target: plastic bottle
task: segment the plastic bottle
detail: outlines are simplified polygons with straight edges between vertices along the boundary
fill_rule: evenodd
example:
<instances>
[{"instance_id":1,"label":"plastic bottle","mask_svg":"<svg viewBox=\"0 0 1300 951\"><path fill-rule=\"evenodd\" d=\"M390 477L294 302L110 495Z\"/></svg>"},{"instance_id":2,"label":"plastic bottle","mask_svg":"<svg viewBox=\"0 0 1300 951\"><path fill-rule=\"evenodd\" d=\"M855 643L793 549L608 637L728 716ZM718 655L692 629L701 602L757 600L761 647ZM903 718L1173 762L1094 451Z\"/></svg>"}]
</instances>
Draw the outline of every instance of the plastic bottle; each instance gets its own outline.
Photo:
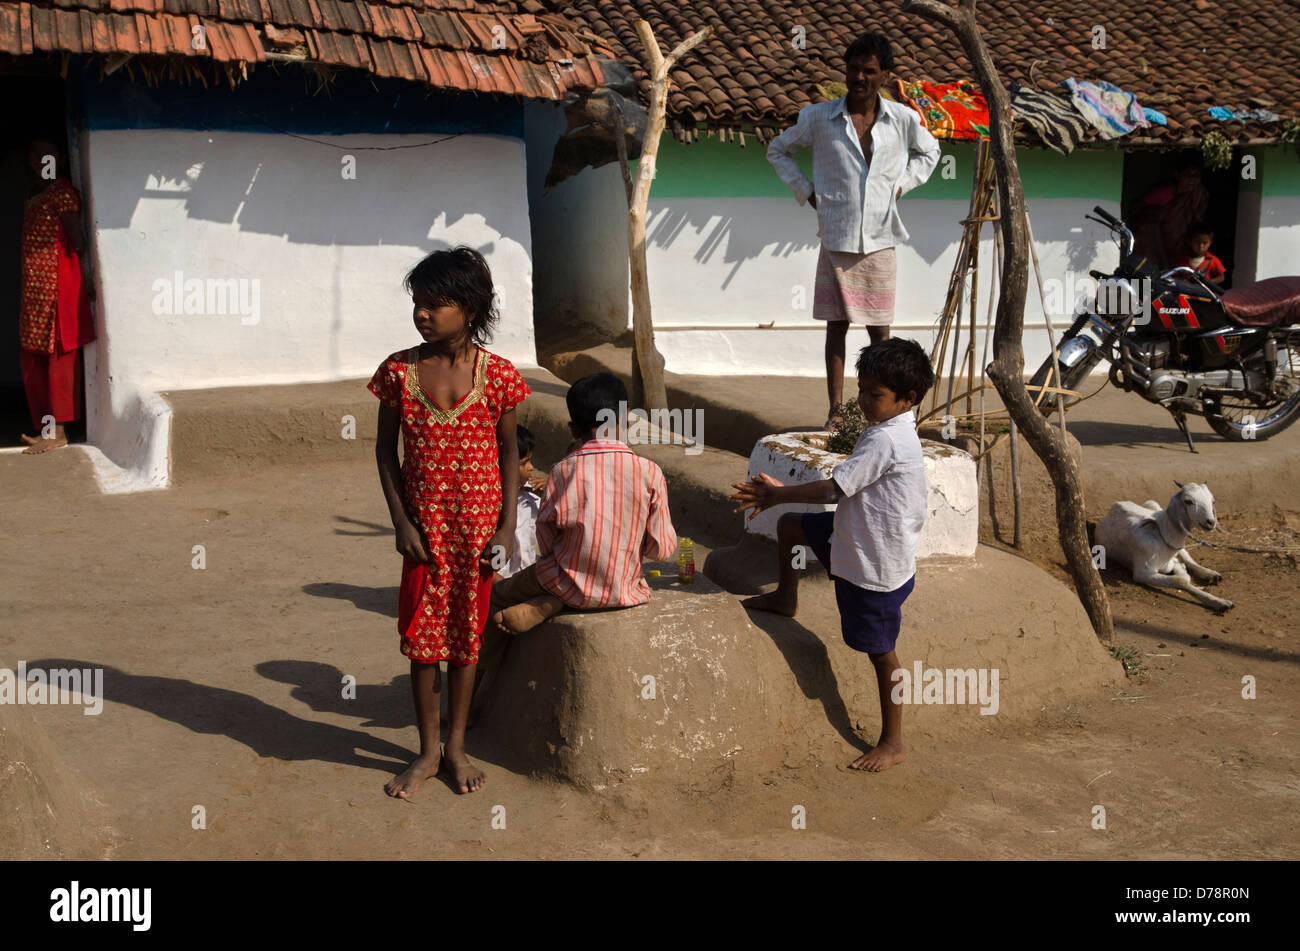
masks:
<instances>
[{"instance_id":1,"label":"plastic bottle","mask_svg":"<svg viewBox=\"0 0 1300 951\"><path fill-rule=\"evenodd\" d=\"M683 537L679 539L677 556L678 574L678 582L682 584L693 584L695 579L694 547L691 538Z\"/></svg>"}]
</instances>

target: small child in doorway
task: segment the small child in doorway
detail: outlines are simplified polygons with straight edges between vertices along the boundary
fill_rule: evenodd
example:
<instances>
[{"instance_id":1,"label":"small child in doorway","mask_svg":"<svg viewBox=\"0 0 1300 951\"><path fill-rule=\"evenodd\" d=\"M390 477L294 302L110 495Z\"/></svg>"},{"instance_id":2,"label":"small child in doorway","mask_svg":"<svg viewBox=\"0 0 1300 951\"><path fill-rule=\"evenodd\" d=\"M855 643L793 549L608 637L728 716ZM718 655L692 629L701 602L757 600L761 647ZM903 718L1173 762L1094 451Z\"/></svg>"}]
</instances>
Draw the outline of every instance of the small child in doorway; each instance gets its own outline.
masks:
<instances>
[{"instance_id":1,"label":"small child in doorway","mask_svg":"<svg viewBox=\"0 0 1300 951\"><path fill-rule=\"evenodd\" d=\"M1209 251L1214 237L1214 229L1207 223L1199 223L1191 228L1188 235L1188 249L1190 253L1177 262L1177 266L1185 266L1193 269L1210 281L1219 285L1226 279L1226 269L1221 260Z\"/></svg>"},{"instance_id":2,"label":"small child in doorway","mask_svg":"<svg viewBox=\"0 0 1300 951\"><path fill-rule=\"evenodd\" d=\"M776 590L741 602L745 607L793 617L797 612L799 576L792 557L796 546L807 545L833 576L843 638L849 647L868 654L876 671L883 727L876 747L856 759L850 768L880 772L906 758L901 729L902 705L891 700L894 672L900 668L894 648L901 627L901 606L914 588L916 546L928 510L922 451L911 410L935 382L929 359L917 342L894 337L862 349L857 362L858 403L869 425L861 434L850 456L834 468L830 480L788 486L765 474L734 486L739 513L752 508L751 518L770 507L784 503L837 504L834 512L784 514L778 521L780 580Z\"/></svg>"}]
</instances>

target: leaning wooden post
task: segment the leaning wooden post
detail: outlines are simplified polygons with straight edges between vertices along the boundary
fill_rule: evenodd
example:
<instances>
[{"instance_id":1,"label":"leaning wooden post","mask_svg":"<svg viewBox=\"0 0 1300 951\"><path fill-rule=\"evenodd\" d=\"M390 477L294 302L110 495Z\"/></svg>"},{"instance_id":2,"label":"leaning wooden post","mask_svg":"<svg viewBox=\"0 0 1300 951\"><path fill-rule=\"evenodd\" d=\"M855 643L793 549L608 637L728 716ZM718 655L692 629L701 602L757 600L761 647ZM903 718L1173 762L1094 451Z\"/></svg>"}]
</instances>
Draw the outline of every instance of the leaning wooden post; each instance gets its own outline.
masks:
<instances>
[{"instance_id":1,"label":"leaning wooden post","mask_svg":"<svg viewBox=\"0 0 1300 951\"><path fill-rule=\"evenodd\" d=\"M651 93L647 128L629 208L629 257L633 310L633 329L634 337L631 398L635 406L646 409L668 407L663 369L665 360L655 347L645 249L647 204L659 142L666 125L666 103L670 82L669 73L679 59L711 34L713 28L707 27L684 40L667 56L663 56L648 21L637 19L636 28L647 55L651 87Z\"/></svg>"},{"instance_id":2,"label":"leaning wooden post","mask_svg":"<svg viewBox=\"0 0 1300 951\"><path fill-rule=\"evenodd\" d=\"M1003 264L994 333L994 358L987 371L1017 428L1045 466L1054 484L1059 539L1075 589L1099 639L1107 645L1113 640L1113 622L1106 593L1088 543L1082 485L1079 470L1060 431L1041 414L1027 390L1023 376L1023 318L1028 276L1028 250L1024 195L1015 153L1009 96L981 34L975 14L976 0L959 0L959 7L939 0L902 0L901 8L948 27L960 40L990 109L990 139L999 187L1000 216L1004 242Z\"/></svg>"}]
</instances>

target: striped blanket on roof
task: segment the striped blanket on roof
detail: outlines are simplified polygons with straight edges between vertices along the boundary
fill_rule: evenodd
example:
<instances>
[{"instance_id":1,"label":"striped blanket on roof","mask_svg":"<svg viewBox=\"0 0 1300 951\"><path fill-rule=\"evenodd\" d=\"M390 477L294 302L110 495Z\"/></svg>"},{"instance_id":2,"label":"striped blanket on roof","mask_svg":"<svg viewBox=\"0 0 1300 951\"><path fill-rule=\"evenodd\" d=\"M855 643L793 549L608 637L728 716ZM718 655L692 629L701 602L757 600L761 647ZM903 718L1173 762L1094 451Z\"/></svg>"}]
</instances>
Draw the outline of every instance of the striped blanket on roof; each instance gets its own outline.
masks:
<instances>
[{"instance_id":1,"label":"striped blanket on roof","mask_svg":"<svg viewBox=\"0 0 1300 951\"><path fill-rule=\"evenodd\" d=\"M1071 100L1068 96L1034 90L1017 83L1011 86L1010 91L1014 118L1030 127L1047 147L1067 156L1084 139L1088 126L1081 114L1075 109Z\"/></svg>"},{"instance_id":2,"label":"striped blanket on roof","mask_svg":"<svg viewBox=\"0 0 1300 951\"><path fill-rule=\"evenodd\" d=\"M970 81L964 80L950 83L938 84L923 80L915 81L895 80L899 101L905 103L918 113L928 131L937 138L960 140L975 140L989 137L989 113L985 98Z\"/></svg>"}]
</instances>

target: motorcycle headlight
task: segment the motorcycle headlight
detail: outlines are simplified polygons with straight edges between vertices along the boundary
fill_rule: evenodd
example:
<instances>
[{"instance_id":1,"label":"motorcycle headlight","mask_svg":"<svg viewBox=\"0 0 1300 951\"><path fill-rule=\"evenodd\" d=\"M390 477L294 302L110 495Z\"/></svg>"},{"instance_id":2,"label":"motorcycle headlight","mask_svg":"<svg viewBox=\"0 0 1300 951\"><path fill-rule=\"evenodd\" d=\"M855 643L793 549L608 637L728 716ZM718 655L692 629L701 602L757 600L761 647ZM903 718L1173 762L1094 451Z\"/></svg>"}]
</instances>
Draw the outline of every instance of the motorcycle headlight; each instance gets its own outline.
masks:
<instances>
[{"instance_id":1,"label":"motorcycle headlight","mask_svg":"<svg viewBox=\"0 0 1300 951\"><path fill-rule=\"evenodd\" d=\"M1095 314L1117 318L1130 317L1142 312L1142 300L1140 291L1136 281L1119 278L1108 278L1099 282L1095 303Z\"/></svg>"}]
</instances>

